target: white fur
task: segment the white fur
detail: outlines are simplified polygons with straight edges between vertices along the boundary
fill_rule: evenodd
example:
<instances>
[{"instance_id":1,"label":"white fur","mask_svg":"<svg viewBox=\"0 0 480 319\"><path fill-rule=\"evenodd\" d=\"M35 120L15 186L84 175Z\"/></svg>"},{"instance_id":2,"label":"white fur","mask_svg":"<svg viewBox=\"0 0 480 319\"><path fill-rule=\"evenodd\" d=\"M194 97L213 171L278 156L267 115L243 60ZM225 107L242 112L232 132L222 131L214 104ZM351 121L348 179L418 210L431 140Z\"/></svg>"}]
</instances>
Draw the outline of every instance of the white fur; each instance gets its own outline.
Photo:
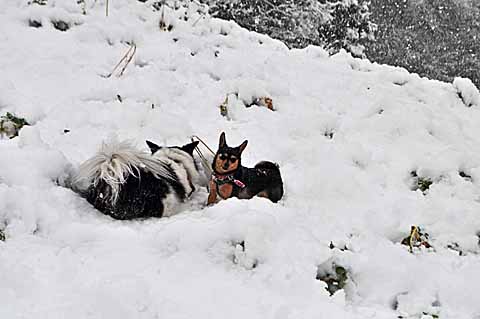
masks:
<instances>
[{"instance_id":1,"label":"white fur","mask_svg":"<svg viewBox=\"0 0 480 319\"><path fill-rule=\"evenodd\" d=\"M180 149L164 147L157 151L153 156L149 153L140 151L135 148L128 142L111 142L110 144L102 143L101 148L95 156L82 164L73 179L73 186L82 192L92 185L97 185L100 180L104 180L111 188L111 193L108 199L113 205L119 197L120 185L126 182L129 175L139 176L140 169L153 173L156 177L177 180L182 184L187 194L191 193L193 190L189 181L195 185L201 184L202 178L195 165L194 159L188 154ZM172 188L163 202L164 208L163 216L167 217L173 215L178 212L178 206L181 202ZM176 176L174 176L164 167L169 164Z\"/></svg>"},{"instance_id":2,"label":"white fur","mask_svg":"<svg viewBox=\"0 0 480 319\"><path fill-rule=\"evenodd\" d=\"M178 177L178 179L185 189L188 195L193 191L189 182L189 180L194 184L199 184L200 180L200 175L196 168L193 158L187 153L179 149L175 148L162 148L154 154L154 158L158 158L169 163Z\"/></svg>"},{"instance_id":3,"label":"white fur","mask_svg":"<svg viewBox=\"0 0 480 319\"><path fill-rule=\"evenodd\" d=\"M82 164L73 179L73 183L80 190L85 190L92 184L97 185L100 180L103 180L111 187L112 191L109 200L114 204L118 198L121 184L125 183L129 175L139 176L139 169L141 168L152 173L158 178L175 179L165 167L167 159L159 157L153 157L148 153L142 152L137 150L129 143L124 141L109 144L103 143L98 153L92 158Z\"/></svg>"},{"instance_id":4,"label":"white fur","mask_svg":"<svg viewBox=\"0 0 480 319\"><path fill-rule=\"evenodd\" d=\"M178 213L180 211L177 209L180 202L175 192L171 189L170 188L170 192L163 201L164 209L162 217L169 217L174 215Z\"/></svg>"}]
</instances>

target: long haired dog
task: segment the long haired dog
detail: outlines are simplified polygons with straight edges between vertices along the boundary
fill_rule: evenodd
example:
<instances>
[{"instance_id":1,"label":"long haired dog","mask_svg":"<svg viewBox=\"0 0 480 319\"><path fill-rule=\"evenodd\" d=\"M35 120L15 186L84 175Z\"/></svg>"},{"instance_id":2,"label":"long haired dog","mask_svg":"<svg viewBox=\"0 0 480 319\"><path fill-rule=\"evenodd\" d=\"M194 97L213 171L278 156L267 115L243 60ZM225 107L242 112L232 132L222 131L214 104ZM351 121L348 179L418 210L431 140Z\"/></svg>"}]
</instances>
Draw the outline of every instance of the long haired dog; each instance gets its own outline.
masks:
<instances>
[{"instance_id":1,"label":"long haired dog","mask_svg":"<svg viewBox=\"0 0 480 319\"><path fill-rule=\"evenodd\" d=\"M259 162L254 168L248 168L241 165L241 156L249 141L245 140L239 147L229 147L226 142L225 133L222 132L219 140L219 147L212 164L213 173L210 183L210 193L208 199L208 205L215 202L218 194L223 199L227 199L231 197L236 197L242 199L249 199L255 196L265 197L276 203L282 198L284 192L282 179L278 165L274 163L266 161Z\"/></svg>"},{"instance_id":2,"label":"long haired dog","mask_svg":"<svg viewBox=\"0 0 480 319\"><path fill-rule=\"evenodd\" d=\"M193 151L199 142L195 142L179 147L161 147L147 140L152 154L137 150L126 142L103 144L101 150L92 158L82 164L73 180L74 185L96 209L116 219L132 219L137 218L170 216L178 213L178 205L186 200L195 190L195 184L199 181L200 175L197 164L193 157Z\"/></svg>"}]
</instances>

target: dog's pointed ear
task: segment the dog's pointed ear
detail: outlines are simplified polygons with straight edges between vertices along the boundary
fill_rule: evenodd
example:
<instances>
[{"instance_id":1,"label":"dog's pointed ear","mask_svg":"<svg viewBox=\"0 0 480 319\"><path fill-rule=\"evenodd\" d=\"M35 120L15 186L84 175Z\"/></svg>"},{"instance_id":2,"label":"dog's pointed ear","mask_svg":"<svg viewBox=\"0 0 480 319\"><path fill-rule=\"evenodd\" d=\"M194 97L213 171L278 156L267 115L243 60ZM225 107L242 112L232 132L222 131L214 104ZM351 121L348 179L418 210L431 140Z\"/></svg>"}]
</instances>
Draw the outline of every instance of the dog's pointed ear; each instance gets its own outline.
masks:
<instances>
[{"instance_id":1,"label":"dog's pointed ear","mask_svg":"<svg viewBox=\"0 0 480 319\"><path fill-rule=\"evenodd\" d=\"M146 144L147 144L151 151L152 155L162 148L162 147L148 140L146 140Z\"/></svg>"},{"instance_id":2,"label":"dog's pointed ear","mask_svg":"<svg viewBox=\"0 0 480 319\"><path fill-rule=\"evenodd\" d=\"M219 148L221 148L227 146L225 132L222 132L219 139Z\"/></svg>"},{"instance_id":3,"label":"dog's pointed ear","mask_svg":"<svg viewBox=\"0 0 480 319\"><path fill-rule=\"evenodd\" d=\"M199 143L199 141L194 141L194 142L187 144L181 147L181 151L182 150L193 156L193 152L198 145Z\"/></svg>"},{"instance_id":4,"label":"dog's pointed ear","mask_svg":"<svg viewBox=\"0 0 480 319\"><path fill-rule=\"evenodd\" d=\"M248 143L248 140L246 140L239 146L240 152L241 153L242 153L246 147Z\"/></svg>"}]
</instances>

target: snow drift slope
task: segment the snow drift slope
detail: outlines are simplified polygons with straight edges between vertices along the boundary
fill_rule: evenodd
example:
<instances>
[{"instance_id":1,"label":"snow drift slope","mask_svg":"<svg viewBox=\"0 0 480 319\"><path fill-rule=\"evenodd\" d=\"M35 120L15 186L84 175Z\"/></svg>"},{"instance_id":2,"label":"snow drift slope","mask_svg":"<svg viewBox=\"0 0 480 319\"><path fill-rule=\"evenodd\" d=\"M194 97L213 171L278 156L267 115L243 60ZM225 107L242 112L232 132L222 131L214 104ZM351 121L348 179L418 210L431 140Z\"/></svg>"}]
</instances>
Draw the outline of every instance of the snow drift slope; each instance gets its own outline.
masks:
<instances>
[{"instance_id":1,"label":"snow drift slope","mask_svg":"<svg viewBox=\"0 0 480 319\"><path fill-rule=\"evenodd\" d=\"M170 33L158 30L159 13L151 10L148 3L123 0L110 1L109 17L105 19L103 2L87 2L87 15L82 15L75 1L53 1L47 6L28 6L21 0L3 0L0 4L0 114L10 111L27 118L33 125L22 130L18 138L0 141L0 225L8 239L0 244L0 318L391 318L402 317L480 318L480 306L475 288L480 284L480 259L477 233L480 229L480 114L477 107L466 108L452 84L430 81L396 68L375 65L340 54L330 58L319 48L289 51L277 41L243 30L234 24L213 19L198 19L194 11L187 22L176 18L184 13L167 11L174 27ZM198 192L192 209L172 218L125 222L115 221L98 213L84 199L56 183L93 154L104 139L115 136L134 140L141 148L146 138L169 145L185 143L191 134L198 134L215 146L220 131L226 131L230 145L249 139L243 164L251 166L264 158L280 163L286 187L286 198L278 205L259 198L247 201L233 199L202 209L207 191ZM316 280L317 270L335 264L344 266L350 275L345 289L330 297L323 282ZM411 252L399 243L413 225L423 225L435 249ZM133 41L138 46L136 55L122 77L105 78ZM277 113L263 108L244 108L242 103L264 95L272 97ZM231 122L221 116L218 107L229 92L238 92L239 100L230 101ZM413 172L434 182L427 192L412 191ZM54 28L49 21L60 19L72 24L65 33ZM42 28L28 27L29 18L42 21ZM330 242L349 250L329 249Z\"/></svg>"}]
</instances>

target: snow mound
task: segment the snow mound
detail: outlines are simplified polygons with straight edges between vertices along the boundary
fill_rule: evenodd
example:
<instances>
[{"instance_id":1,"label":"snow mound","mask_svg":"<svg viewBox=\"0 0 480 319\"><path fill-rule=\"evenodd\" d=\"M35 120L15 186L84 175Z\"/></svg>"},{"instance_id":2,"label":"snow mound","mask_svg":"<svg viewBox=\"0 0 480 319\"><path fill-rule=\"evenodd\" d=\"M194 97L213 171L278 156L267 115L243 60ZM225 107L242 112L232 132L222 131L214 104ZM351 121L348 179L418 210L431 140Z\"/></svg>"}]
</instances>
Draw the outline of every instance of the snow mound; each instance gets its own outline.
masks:
<instances>
[{"instance_id":1,"label":"snow mound","mask_svg":"<svg viewBox=\"0 0 480 319\"><path fill-rule=\"evenodd\" d=\"M343 52L331 58L320 49L288 50L281 42L244 30L233 23L209 18L194 4L154 11L155 1L109 0L109 17L105 16L105 1L49 1L44 7L20 0L0 0L0 116L8 112L25 118L32 125L23 127L16 138L0 140L0 230L6 241L0 241L0 318L275 318L443 318L468 319L480 317L477 289L480 285L480 128L479 108L466 108L458 95L457 85L428 80L400 69L355 59ZM95 153L102 142L112 137L130 141L147 151L146 139L165 145L181 145L197 134L215 148L222 130L232 146L250 140L241 162L248 167L264 159L279 163L285 185L285 198L277 205L259 197L248 201L231 199L206 208L207 189L198 190L189 210L170 218L118 222L101 214L64 184L66 177ZM420 225L432 247L412 250L400 243L409 235L411 225ZM330 297L326 280L317 280L318 273L342 269L342 288ZM107 76L132 45L137 49L122 75ZM264 96L271 98L275 111L249 104ZM230 120L221 115L220 106L228 95ZM160 29L160 20L168 27Z\"/></svg>"},{"instance_id":2,"label":"snow mound","mask_svg":"<svg viewBox=\"0 0 480 319\"><path fill-rule=\"evenodd\" d=\"M480 106L480 92L469 78L464 78L458 77L453 80L453 85L466 106L470 107L473 106Z\"/></svg>"}]
</instances>

